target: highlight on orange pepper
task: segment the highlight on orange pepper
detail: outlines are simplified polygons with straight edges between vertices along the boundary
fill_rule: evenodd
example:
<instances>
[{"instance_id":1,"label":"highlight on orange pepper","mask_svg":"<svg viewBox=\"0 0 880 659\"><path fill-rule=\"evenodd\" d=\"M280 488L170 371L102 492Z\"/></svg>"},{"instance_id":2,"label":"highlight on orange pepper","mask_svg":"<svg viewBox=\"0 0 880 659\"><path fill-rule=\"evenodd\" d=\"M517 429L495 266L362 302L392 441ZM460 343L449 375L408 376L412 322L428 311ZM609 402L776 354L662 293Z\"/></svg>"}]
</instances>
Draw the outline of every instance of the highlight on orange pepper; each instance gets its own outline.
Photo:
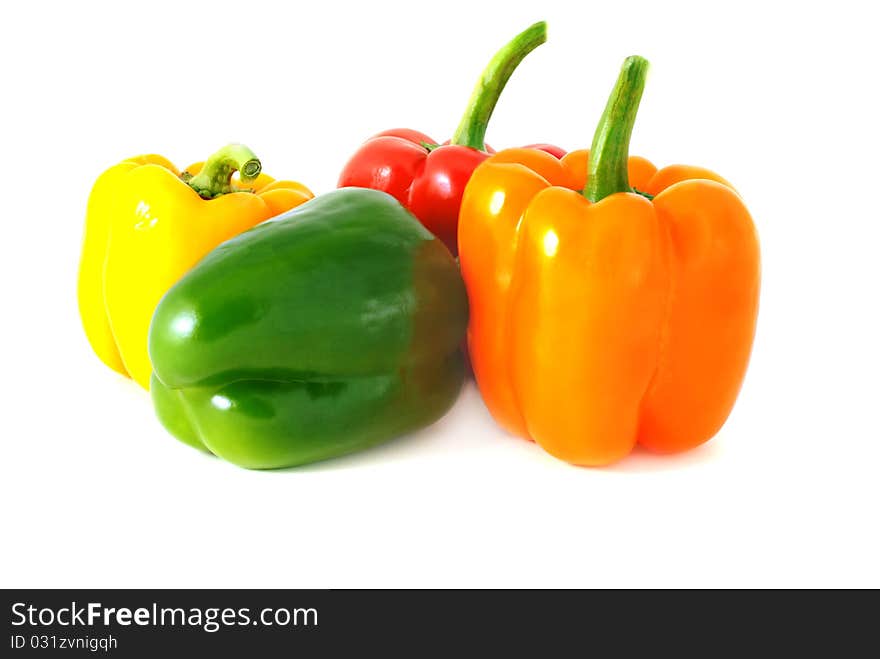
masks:
<instances>
[{"instance_id":1,"label":"highlight on orange pepper","mask_svg":"<svg viewBox=\"0 0 880 659\"><path fill-rule=\"evenodd\" d=\"M460 260L470 302L468 341L474 371L482 396L497 422L510 432L533 440L553 455L576 465L605 466L626 456L638 443L653 451L668 453L690 449L714 437L731 412L745 374L756 327L760 282L759 242L753 221L739 194L720 176L702 168L677 165L658 170L646 159L628 156L629 143L648 68L643 57L628 57L597 128L591 150L571 152L561 160L535 149L512 149L496 153L477 168L465 191L459 225Z\"/></svg>"}]
</instances>

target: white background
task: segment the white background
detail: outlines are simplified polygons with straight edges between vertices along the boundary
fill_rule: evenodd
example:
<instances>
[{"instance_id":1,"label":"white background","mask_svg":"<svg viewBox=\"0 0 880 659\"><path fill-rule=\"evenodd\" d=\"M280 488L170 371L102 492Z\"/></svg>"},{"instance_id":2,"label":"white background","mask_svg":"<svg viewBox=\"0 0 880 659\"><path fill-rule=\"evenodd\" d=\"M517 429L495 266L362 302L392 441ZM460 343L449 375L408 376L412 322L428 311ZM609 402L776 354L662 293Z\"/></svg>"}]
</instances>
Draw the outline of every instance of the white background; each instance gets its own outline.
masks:
<instances>
[{"instance_id":1,"label":"white background","mask_svg":"<svg viewBox=\"0 0 880 659\"><path fill-rule=\"evenodd\" d=\"M0 22L2 142L2 389L0 481L0 585L8 587L717 586L880 586L878 378L880 239L876 22L869 2L507 2L499 3L335 2L9 3ZM102 366L86 344L76 312L75 283L84 209L91 184L103 169L129 155L158 151L184 167L230 141L244 141L260 155L267 174L304 181L318 193L332 189L343 162L365 138L382 129L406 125L448 139L484 63L509 37L542 17L549 21L550 41L529 56L510 81L487 134L495 148L548 140L570 149L586 147L623 57L638 52L653 63L631 150L662 164L682 162L711 167L733 182L744 196L758 225L765 260L761 312L752 363L738 405L720 435L701 449L669 459L638 452L615 467L595 471L567 466L495 427L471 381L448 416L427 430L360 454L295 470L253 473L201 454L171 439L154 418L147 393Z\"/></svg>"}]
</instances>

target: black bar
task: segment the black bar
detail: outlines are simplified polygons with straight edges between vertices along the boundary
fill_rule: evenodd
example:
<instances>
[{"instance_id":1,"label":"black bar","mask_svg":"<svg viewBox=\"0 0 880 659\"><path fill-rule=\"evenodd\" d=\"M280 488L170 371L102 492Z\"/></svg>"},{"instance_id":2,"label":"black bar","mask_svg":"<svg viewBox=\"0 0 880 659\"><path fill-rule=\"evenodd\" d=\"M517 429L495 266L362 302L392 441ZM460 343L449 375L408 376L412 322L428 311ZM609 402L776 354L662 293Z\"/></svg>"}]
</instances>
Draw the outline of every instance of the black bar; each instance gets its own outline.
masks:
<instances>
[{"instance_id":1,"label":"black bar","mask_svg":"<svg viewBox=\"0 0 880 659\"><path fill-rule=\"evenodd\" d=\"M877 593L720 591L532 591L196 590L2 590L7 633L0 656L49 655L108 655L119 657L207 656L275 657L306 656L356 657L368 652L382 656L496 656L504 648L538 657L656 655L660 652L692 652L697 656L763 656L773 651L788 656L798 647L810 648L811 655L835 657L877 655Z\"/></svg>"}]
</instances>

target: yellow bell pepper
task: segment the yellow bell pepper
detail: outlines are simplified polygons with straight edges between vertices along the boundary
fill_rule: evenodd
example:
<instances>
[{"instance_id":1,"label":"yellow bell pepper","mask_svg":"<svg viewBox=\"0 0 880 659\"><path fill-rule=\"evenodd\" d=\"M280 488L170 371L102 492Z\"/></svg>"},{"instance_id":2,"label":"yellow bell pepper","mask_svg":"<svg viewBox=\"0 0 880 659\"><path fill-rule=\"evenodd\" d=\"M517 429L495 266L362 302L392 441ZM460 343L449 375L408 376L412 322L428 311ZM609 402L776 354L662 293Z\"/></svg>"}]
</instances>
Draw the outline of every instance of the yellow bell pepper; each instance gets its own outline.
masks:
<instances>
[{"instance_id":1,"label":"yellow bell pepper","mask_svg":"<svg viewBox=\"0 0 880 659\"><path fill-rule=\"evenodd\" d=\"M310 190L298 182L275 180L261 172L260 162L246 146L230 144L210 157L206 163L197 163L181 173L168 160L155 154L129 158L105 171L94 184L88 202L78 281L78 304L85 332L94 351L110 368L131 377L148 390L152 370L146 346L151 318L160 299L173 284L214 247L265 220L286 211L314 197ZM238 181L232 178L238 170Z\"/></svg>"}]
</instances>

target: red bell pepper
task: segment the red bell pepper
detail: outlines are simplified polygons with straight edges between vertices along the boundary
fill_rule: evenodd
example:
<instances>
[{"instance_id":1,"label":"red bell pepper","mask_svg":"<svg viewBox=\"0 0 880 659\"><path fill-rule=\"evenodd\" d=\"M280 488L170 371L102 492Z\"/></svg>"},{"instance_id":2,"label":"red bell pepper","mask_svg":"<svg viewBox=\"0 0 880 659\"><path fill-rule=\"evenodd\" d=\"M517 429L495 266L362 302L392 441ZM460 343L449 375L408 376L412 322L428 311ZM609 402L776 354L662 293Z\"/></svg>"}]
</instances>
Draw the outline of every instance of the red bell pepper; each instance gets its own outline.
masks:
<instances>
[{"instance_id":1,"label":"red bell pepper","mask_svg":"<svg viewBox=\"0 0 880 659\"><path fill-rule=\"evenodd\" d=\"M494 151L483 142L488 122L504 87L515 69L527 54L546 41L546 22L538 22L522 32L496 53L478 81L461 122L451 140L442 146L423 133L408 129L393 129L377 134L362 145L345 166L339 179L338 187L368 187L389 193L412 212L427 228L444 242L453 254L457 254L457 230L459 210L465 187L475 168Z\"/></svg>"}]
</instances>

